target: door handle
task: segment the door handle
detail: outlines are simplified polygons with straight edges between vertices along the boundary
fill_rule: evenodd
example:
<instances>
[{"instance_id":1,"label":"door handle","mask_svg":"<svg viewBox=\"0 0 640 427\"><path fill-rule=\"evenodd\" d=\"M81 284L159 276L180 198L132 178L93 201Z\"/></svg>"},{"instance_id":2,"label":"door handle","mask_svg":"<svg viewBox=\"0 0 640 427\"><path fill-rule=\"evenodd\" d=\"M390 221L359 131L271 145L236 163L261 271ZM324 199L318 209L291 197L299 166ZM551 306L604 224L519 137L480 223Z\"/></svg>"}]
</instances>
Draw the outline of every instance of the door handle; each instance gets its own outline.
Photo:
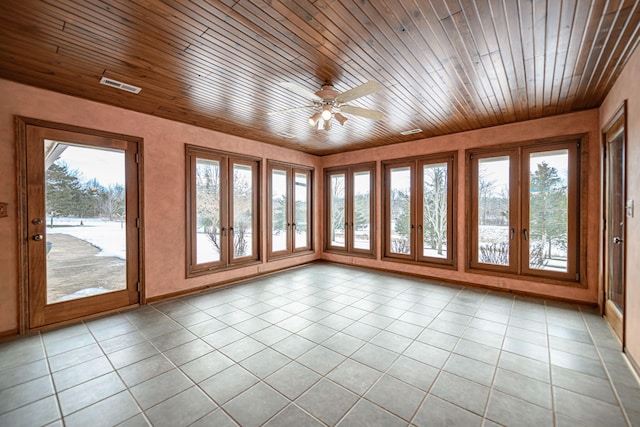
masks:
<instances>
[{"instance_id":1,"label":"door handle","mask_svg":"<svg viewBox=\"0 0 640 427\"><path fill-rule=\"evenodd\" d=\"M613 243L616 244L622 244L623 240L622 238L618 237L613 237Z\"/></svg>"},{"instance_id":2,"label":"door handle","mask_svg":"<svg viewBox=\"0 0 640 427\"><path fill-rule=\"evenodd\" d=\"M35 234L37 235L33 235L32 237L34 241L42 241L44 238L45 237L41 234Z\"/></svg>"}]
</instances>

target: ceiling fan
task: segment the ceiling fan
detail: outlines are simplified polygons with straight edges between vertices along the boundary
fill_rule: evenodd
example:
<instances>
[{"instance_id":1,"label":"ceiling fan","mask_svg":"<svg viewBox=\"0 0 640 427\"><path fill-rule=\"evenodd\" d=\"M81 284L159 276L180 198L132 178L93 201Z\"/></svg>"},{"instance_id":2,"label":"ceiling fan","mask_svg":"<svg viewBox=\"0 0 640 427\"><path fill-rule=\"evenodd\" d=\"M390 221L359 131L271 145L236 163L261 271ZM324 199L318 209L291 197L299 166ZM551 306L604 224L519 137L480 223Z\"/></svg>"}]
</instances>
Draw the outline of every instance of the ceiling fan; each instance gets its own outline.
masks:
<instances>
[{"instance_id":1,"label":"ceiling fan","mask_svg":"<svg viewBox=\"0 0 640 427\"><path fill-rule=\"evenodd\" d=\"M337 91L330 85L324 85L321 89L315 93L295 83L289 82L278 83L279 85L293 92L306 98L312 102L312 105L291 108L267 113L271 115L279 114L294 111L308 109L314 109L317 111L307 120L311 126L319 130L330 130L333 117L342 125L349 119L343 113L362 117L373 120L380 120L383 116L382 112L349 105L347 103L358 98L373 94L380 91L382 87L378 82L370 81L361 85L341 93Z\"/></svg>"}]
</instances>

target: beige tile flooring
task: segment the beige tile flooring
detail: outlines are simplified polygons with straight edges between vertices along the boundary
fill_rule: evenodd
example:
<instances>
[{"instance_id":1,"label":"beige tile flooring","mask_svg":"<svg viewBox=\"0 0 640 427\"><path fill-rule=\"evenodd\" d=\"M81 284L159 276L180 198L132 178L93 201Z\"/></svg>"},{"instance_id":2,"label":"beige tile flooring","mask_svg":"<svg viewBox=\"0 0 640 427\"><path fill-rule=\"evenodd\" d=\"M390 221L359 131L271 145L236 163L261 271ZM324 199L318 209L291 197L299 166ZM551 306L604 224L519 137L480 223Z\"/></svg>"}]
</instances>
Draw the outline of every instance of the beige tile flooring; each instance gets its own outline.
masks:
<instances>
[{"instance_id":1,"label":"beige tile flooring","mask_svg":"<svg viewBox=\"0 0 640 427\"><path fill-rule=\"evenodd\" d=\"M0 425L133 426L315 426L330 425L351 426L525 425L538 426L640 426L640 385L619 351L619 344L601 317L591 308L445 284L320 262L219 290L199 293L0 344Z\"/></svg>"}]
</instances>

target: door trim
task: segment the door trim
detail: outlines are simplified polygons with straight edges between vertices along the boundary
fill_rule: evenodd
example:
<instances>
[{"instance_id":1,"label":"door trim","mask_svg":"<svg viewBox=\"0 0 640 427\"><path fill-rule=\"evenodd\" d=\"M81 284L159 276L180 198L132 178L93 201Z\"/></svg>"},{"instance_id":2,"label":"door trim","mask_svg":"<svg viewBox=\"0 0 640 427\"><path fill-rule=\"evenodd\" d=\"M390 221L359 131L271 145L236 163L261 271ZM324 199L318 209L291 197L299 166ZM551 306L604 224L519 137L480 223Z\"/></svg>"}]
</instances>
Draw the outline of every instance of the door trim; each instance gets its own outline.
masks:
<instances>
[{"instance_id":1,"label":"door trim","mask_svg":"<svg viewBox=\"0 0 640 427\"><path fill-rule=\"evenodd\" d=\"M608 121L602 129L601 161L602 169L601 175L602 219L607 228L602 227L601 232L601 237L602 269L601 273L602 287L602 302L600 307L601 315L606 318L613 328L614 326L610 320L617 321L617 319L610 319L606 314L606 309L607 305L613 306L609 301L607 296L608 272L609 264L607 246L608 245L607 238L609 227L606 223L608 211L607 207L608 199L609 171L607 154L608 144L607 133L613 130L618 123L622 120L623 149L625 157L622 167L622 173L624 185L623 194L623 201L627 201L627 187L626 183L628 174L626 157L627 149L628 130L627 115L627 100L625 99L622 104ZM623 245L623 267L622 276L624 293L623 296L623 307L627 308L626 275L627 245ZM622 334L621 338L622 350L624 351L626 344L626 324L624 312L622 312L621 327ZM623 232L623 242L627 242L627 229L626 223ZM624 214L626 218L626 211Z\"/></svg>"},{"instance_id":2,"label":"door trim","mask_svg":"<svg viewBox=\"0 0 640 427\"><path fill-rule=\"evenodd\" d=\"M137 178L138 202L138 211L141 225L138 230L138 275L140 284L139 305L146 304L145 292L144 233L143 157L143 138L92 129L21 116L15 116L16 142L16 173L18 250L18 332L21 336L39 328L32 328L30 324L29 301L29 280L28 245L27 232L28 228L27 213L27 126L33 126L80 133L103 137L123 140L136 143L138 147L138 174Z\"/></svg>"}]
</instances>

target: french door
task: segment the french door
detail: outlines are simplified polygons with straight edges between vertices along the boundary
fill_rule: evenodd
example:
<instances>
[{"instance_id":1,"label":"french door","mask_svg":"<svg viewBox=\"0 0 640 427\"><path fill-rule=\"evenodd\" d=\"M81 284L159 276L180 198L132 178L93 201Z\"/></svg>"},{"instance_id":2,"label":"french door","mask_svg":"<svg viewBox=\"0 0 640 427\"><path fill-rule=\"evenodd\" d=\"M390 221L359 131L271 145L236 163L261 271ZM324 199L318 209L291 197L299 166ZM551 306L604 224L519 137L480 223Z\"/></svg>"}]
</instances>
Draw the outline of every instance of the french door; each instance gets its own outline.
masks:
<instances>
[{"instance_id":1,"label":"french door","mask_svg":"<svg viewBox=\"0 0 640 427\"><path fill-rule=\"evenodd\" d=\"M605 204L605 222L604 243L605 259L604 263L605 271L604 279L605 283L605 296L604 313L612 328L622 341L624 336L623 329L625 302L625 166L625 117L623 108L605 132L605 186L604 190Z\"/></svg>"},{"instance_id":2,"label":"french door","mask_svg":"<svg viewBox=\"0 0 640 427\"><path fill-rule=\"evenodd\" d=\"M327 170L325 176L326 199L325 203L328 208L328 214L326 220L326 226L325 249L333 251L368 256L373 256L375 252L375 222L374 218L375 204L375 163L369 163L331 169Z\"/></svg>"},{"instance_id":3,"label":"french door","mask_svg":"<svg viewBox=\"0 0 640 427\"><path fill-rule=\"evenodd\" d=\"M140 223L138 173L138 142L111 137L32 124L23 123L19 151L24 189L21 207L21 230L23 245L22 296L23 318L20 326L23 331L112 310L138 303L140 294L139 227Z\"/></svg>"},{"instance_id":4,"label":"french door","mask_svg":"<svg viewBox=\"0 0 640 427\"><path fill-rule=\"evenodd\" d=\"M310 251L312 246L311 232L312 226L312 172L310 168L277 162L269 161L268 168L268 212L269 232L268 243L268 255L270 259Z\"/></svg>"}]
</instances>

